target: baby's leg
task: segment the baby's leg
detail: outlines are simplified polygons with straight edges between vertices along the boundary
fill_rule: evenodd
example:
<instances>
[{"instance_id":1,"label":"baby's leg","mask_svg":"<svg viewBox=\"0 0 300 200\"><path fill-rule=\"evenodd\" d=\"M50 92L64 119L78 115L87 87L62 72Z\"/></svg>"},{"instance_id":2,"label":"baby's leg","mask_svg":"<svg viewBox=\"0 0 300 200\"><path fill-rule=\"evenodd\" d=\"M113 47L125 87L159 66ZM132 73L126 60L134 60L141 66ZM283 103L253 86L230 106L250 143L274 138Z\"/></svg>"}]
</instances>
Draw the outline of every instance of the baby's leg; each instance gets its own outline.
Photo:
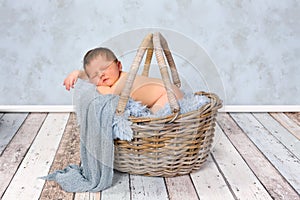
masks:
<instances>
[{"instance_id":1,"label":"baby's leg","mask_svg":"<svg viewBox=\"0 0 300 200\"><path fill-rule=\"evenodd\" d=\"M168 101L167 93L165 93L161 96L160 96L150 109L153 113L155 113L159 110L163 108Z\"/></svg>"},{"instance_id":2,"label":"baby's leg","mask_svg":"<svg viewBox=\"0 0 300 200\"><path fill-rule=\"evenodd\" d=\"M168 98L166 90L164 90L163 94L160 96L150 109L153 113L156 113L158 110L163 108L168 102L169 101ZM175 86L173 86L173 89L172 87L175 96L177 99L181 99L183 98L183 94L180 90L180 89Z\"/></svg>"},{"instance_id":3,"label":"baby's leg","mask_svg":"<svg viewBox=\"0 0 300 200\"><path fill-rule=\"evenodd\" d=\"M131 95L132 98L137 101L141 101L142 103L143 104L148 106L153 113L154 113L165 106L164 105L168 102L167 94L165 89L163 85L158 84L154 83L149 83L139 87L132 92Z\"/></svg>"}]
</instances>

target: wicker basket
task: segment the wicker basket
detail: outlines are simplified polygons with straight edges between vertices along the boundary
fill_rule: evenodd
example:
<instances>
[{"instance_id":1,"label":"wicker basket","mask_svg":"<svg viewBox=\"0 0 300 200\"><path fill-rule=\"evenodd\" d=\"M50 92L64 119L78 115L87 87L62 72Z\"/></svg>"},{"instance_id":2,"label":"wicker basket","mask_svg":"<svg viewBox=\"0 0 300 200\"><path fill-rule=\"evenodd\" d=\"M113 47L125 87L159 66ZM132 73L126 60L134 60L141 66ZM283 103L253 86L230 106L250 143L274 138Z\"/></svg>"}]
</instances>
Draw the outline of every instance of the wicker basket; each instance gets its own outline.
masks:
<instances>
[{"instance_id":1,"label":"wicker basket","mask_svg":"<svg viewBox=\"0 0 300 200\"><path fill-rule=\"evenodd\" d=\"M214 135L214 129L217 111L222 105L222 103L216 94L201 92L194 93L197 95L206 95L211 101L199 109L185 114L178 114L180 109L173 93L167 88L171 88L171 83L165 58L167 59L172 76L172 82L180 88L180 81L172 56L165 39L160 33L151 33L145 37L137 52L136 56L129 72L127 81L124 89L121 95L116 112L119 116L123 114L127 103L132 85L145 52L147 51L146 59L142 75L148 76L149 68L153 52L155 53L163 80L167 93L171 109L173 113L171 115L160 118L140 118L132 117L128 119L132 122L131 127L134 133L133 141L115 140L115 155L114 168L119 171L148 176L155 176L172 177L187 174L199 169L207 159L209 155Z\"/></svg>"}]
</instances>

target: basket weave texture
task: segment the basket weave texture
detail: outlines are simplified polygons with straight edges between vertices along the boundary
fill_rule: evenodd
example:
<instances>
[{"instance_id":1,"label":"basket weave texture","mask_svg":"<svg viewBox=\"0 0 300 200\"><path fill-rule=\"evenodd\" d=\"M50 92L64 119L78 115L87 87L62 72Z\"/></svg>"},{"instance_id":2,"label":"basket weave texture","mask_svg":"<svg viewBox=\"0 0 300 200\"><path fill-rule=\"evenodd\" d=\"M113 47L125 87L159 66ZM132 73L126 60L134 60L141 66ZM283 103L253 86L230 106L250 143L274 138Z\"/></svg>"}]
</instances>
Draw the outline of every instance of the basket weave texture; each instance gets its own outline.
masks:
<instances>
[{"instance_id":1,"label":"basket weave texture","mask_svg":"<svg viewBox=\"0 0 300 200\"><path fill-rule=\"evenodd\" d=\"M167 66L169 66L171 72L173 85L174 84L180 87L180 82L173 58L164 37L159 33L150 33L144 39L137 52L136 56L129 72L125 87L122 92L116 112L119 116L123 114L128 100L131 88L142 59L147 50L147 54L142 75L148 76L152 56L155 51L156 57L167 93L171 109L173 114L160 118L130 117L129 119L132 123L131 127L133 131L133 140L129 142L122 140L114 140L115 148L114 168L119 171L134 174L153 176L171 177L188 174L199 169L205 163L210 152L213 140L216 117L218 109L222 107L222 102L216 94L204 92L196 92L195 95L206 95L211 101L197 110L183 114L179 114L180 108L174 95L170 89L172 85ZM166 64L165 59L166 58L168 65Z\"/></svg>"}]
</instances>

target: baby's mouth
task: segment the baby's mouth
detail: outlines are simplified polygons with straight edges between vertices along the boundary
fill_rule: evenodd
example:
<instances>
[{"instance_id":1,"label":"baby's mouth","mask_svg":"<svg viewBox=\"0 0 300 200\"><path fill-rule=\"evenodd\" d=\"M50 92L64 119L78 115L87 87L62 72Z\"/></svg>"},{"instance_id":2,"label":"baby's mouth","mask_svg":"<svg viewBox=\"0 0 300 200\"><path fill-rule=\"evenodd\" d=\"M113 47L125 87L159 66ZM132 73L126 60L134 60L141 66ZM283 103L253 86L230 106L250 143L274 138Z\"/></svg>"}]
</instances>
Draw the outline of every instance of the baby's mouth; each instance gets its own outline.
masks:
<instances>
[{"instance_id":1,"label":"baby's mouth","mask_svg":"<svg viewBox=\"0 0 300 200\"><path fill-rule=\"evenodd\" d=\"M107 84L107 83L109 80L109 78L104 78L102 81L102 83Z\"/></svg>"}]
</instances>

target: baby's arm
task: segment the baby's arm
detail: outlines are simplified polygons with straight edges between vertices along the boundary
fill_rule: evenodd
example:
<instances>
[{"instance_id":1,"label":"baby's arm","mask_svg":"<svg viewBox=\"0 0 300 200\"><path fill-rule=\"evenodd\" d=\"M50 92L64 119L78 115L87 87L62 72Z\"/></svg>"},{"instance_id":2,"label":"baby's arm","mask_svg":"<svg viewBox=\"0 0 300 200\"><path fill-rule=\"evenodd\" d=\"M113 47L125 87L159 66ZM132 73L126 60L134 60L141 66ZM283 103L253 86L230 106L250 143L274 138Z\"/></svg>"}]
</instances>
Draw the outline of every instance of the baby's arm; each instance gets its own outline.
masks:
<instances>
[{"instance_id":1,"label":"baby's arm","mask_svg":"<svg viewBox=\"0 0 300 200\"><path fill-rule=\"evenodd\" d=\"M63 84L66 88L66 90L70 91L70 88L74 88L74 86L76 82L78 79L78 78L87 80L88 78L88 77L85 72L86 71L79 70L75 70L69 74L65 79Z\"/></svg>"}]
</instances>

